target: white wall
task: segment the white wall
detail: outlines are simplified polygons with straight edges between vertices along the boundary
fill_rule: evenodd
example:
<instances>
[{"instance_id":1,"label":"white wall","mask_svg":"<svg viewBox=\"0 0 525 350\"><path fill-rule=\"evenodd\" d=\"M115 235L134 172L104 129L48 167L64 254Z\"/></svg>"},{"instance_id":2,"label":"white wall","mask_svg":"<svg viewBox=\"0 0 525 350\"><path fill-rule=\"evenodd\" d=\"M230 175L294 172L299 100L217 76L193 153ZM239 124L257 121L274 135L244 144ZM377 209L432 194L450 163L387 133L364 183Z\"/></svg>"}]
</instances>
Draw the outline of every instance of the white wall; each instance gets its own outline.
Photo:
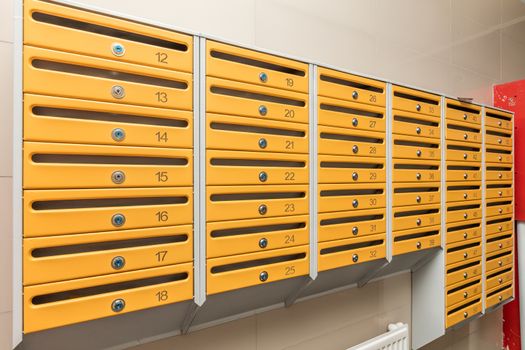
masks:
<instances>
[{"instance_id":1,"label":"white wall","mask_svg":"<svg viewBox=\"0 0 525 350\"><path fill-rule=\"evenodd\" d=\"M516 0L195 0L78 0L86 4L143 17L226 38L250 45L303 57L341 67L462 97L473 97L480 102L491 103L491 86L495 83L525 78L525 4ZM381 331L389 321L410 321L410 277L406 274L368 286L364 289L339 293L299 304L290 309L273 311L180 338L170 339L142 349L239 349L304 349L309 348L342 349ZM11 177L12 73L13 28L12 22L13 0L0 0L0 350L10 348L11 217L10 196ZM495 349L501 346L501 312L496 312L430 345L429 349Z\"/></svg>"}]
</instances>

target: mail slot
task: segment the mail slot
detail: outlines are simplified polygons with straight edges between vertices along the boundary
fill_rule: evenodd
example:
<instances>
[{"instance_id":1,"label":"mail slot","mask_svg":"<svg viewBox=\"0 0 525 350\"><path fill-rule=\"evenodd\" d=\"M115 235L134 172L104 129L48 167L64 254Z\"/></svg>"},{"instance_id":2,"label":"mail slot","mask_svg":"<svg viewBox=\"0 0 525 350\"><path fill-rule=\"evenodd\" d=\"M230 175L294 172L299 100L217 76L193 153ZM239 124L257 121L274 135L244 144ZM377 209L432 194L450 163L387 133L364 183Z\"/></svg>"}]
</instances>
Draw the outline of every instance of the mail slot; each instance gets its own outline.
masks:
<instances>
[{"instance_id":1,"label":"mail slot","mask_svg":"<svg viewBox=\"0 0 525 350\"><path fill-rule=\"evenodd\" d=\"M193 261L193 253L192 226L188 225L167 227L104 232L35 238L25 238L23 242L24 256L24 285L29 285L117 273Z\"/></svg>"},{"instance_id":2,"label":"mail slot","mask_svg":"<svg viewBox=\"0 0 525 350\"><path fill-rule=\"evenodd\" d=\"M393 94L393 109L401 110L415 113L432 115L436 116L440 116L441 112L441 105L440 96L439 96L421 91L394 85L392 86Z\"/></svg>"},{"instance_id":3,"label":"mail slot","mask_svg":"<svg viewBox=\"0 0 525 350\"><path fill-rule=\"evenodd\" d=\"M308 246L297 246L299 247L285 248L276 250L217 258L207 260L207 294L209 295L246 287L261 285L285 279L307 275L309 271L309 254Z\"/></svg>"},{"instance_id":4,"label":"mail slot","mask_svg":"<svg viewBox=\"0 0 525 350\"><path fill-rule=\"evenodd\" d=\"M508 130L512 130L513 124L512 122L513 114L487 108L486 107L485 114L485 126L494 128L499 129Z\"/></svg>"},{"instance_id":5,"label":"mail slot","mask_svg":"<svg viewBox=\"0 0 525 350\"><path fill-rule=\"evenodd\" d=\"M353 102L334 99L322 96L318 96L318 103L317 107L318 113L318 124L322 125L346 128L353 130L359 130L385 132L386 128L385 108Z\"/></svg>"},{"instance_id":6,"label":"mail slot","mask_svg":"<svg viewBox=\"0 0 525 350\"><path fill-rule=\"evenodd\" d=\"M492 290L487 292L486 299L486 309L497 305L498 304L510 299L513 297L513 286L512 281L506 285L500 288L495 288Z\"/></svg>"},{"instance_id":7,"label":"mail slot","mask_svg":"<svg viewBox=\"0 0 525 350\"><path fill-rule=\"evenodd\" d=\"M482 289L481 277L475 278L462 283L450 286L446 290L446 300L447 306L452 306L463 301L467 298L481 295Z\"/></svg>"},{"instance_id":8,"label":"mail slot","mask_svg":"<svg viewBox=\"0 0 525 350\"><path fill-rule=\"evenodd\" d=\"M220 149L263 152L304 153L308 153L309 142L308 141L308 124L275 121L231 116L208 113L206 117L207 126L206 131L206 145L207 149Z\"/></svg>"},{"instance_id":9,"label":"mail slot","mask_svg":"<svg viewBox=\"0 0 525 350\"><path fill-rule=\"evenodd\" d=\"M446 176L447 183L454 182L451 186L455 186L462 182L468 181L471 183L478 184L482 177L481 170L481 164L472 162L447 161Z\"/></svg>"},{"instance_id":10,"label":"mail slot","mask_svg":"<svg viewBox=\"0 0 525 350\"><path fill-rule=\"evenodd\" d=\"M486 243L485 247L487 254L500 251L505 249L512 248L514 244L514 237L512 231L508 231L506 232L500 233L492 235L486 238Z\"/></svg>"},{"instance_id":11,"label":"mail slot","mask_svg":"<svg viewBox=\"0 0 525 350\"><path fill-rule=\"evenodd\" d=\"M398 255L417 251L437 247L439 247L441 242L440 230L440 226L434 226L432 227L426 227L393 232L393 254Z\"/></svg>"},{"instance_id":12,"label":"mail slot","mask_svg":"<svg viewBox=\"0 0 525 350\"><path fill-rule=\"evenodd\" d=\"M24 50L24 92L30 93L113 102L134 104L175 109L191 110L193 102L192 81L192 74L164 69L140 66L134 64L38 48L25 45Z\"/></svg>"},{"instance_id":13,"label":"mail slot","mask_svg":"<svg viewBox=\"0 0 525 350\"><path fill-rule=\"evenodd\" d=\"M384 161L384 159L361 157L355 160L351 158L343 156L339 156L319 155L318 159L319 163L319 170L318 174L319 183L367 183L386 182L386 171Z\"/></svg>"},{"instance_id":14,"label":"mail slot","mask_svg":"<svg viewBox=\"0 0 525 350\"><path fill-rule=\"evenodd\" d=\"M447 265L446 270L446 285L449 286L476 276L481 276L482 270L482 266L480 258L469 259L469 260Z\"/></svg>"},{"instance_id":15,"label":"mail slot","mask_svg":"<svg viewBox=\"0 0 525 350\"><path fill-rule=\"evenodd\" d=\"M497 268L505 266L512 265L514 261L513 253L513 249L512 248L506 249L502 251L498 251L491 253L486 253L486 269L487 273Z\"/></svg>"},{"instance_id":16,"label":"mail slot","mask_svg":"<svg viewBox=\"0 0 525 350\"><path fill-rule=\"evenodd\" d=\"M138 146L181 148L191 148L193 144L192 112L130 105L28 94L24 94L24 139L30 141L40 141L49 142Z\"/></svg>"},{"instance_id":17,"label":"mail slot","mask_svg":"<svg viewBox=\"0 0 525 350\"><path fill-rule=\"evenodd\" d=\"M193 263L188 263L127 272L106 276L100 276L32 286L24 288L24 332L27 333L125 313L192 299L193 293Z\"/></svg>"},{"instance_id":18,"label":"mail slot","mask_svg":"<svg viewBox=\"0 0 525 350\"><path fill-rule=\"evenodd\" d=\"M512 198L514 194L514 189L512 186L512 181L501 181L503 182L491 183L486 184L485 192L487 200L490 199L503 198L510 197Z\"/></svg>"},{"instance_id":19,"label":"mail slot","mask_svg":"<svg viewBox=\"0 0 525 350\"><path fill-rule=\"evenodd\" d=\"M415 137L419 137L422 139L431 138L435 138L439 139L441 135L440 128L441 121L439 117L415 113L411 112L394 110L392 120L392 134L406 135Z\"/></svg>"},{"instance_id":20,"label":"mail slot","mask_svg":"<svg viewBox=\"0 0 525 350\"><path fill-rule=\"evenodd\" d=\"M482 226L481 228L481 222L477 221L466 221L459 223L451 224L447 225L447 244L451 244L457 242L462 242L467 241L473 239L480 239L481 235Z\"/></svg>"},{"instance_id":21,"label":"mail slot","mask_svg":"<svg viewBox=\"0 0 525 350\"><path fill-rule=\"evenodd\" d=\"M396 207L413 205L440 204L441 198L440 183L417 184L405 183L394 183L392 206Z\"/></svg>"},{"instance_id":22,"label":"mail slot","mask_svg":"<svg viewBox=\"0 0 525 350\"><path fill-rule=\"evenodd\" d=\"M396 231L431 226L438 225L441 220L440 205L419 205L417 206L406 206L393 208L393 217L392 230Z\"/></svg>"},{"instance_id":23,"label":"mail slot","mask_svg":"<svg viewBox=\"0 0 525 350\"><path fill-rule=\"evenodd\" d=\"M481 143L482 139L481 131L479 125L474 125L469 123L454 121L453 122L447 121L446 124L446 139L455 141L476 143L477 144Z\"/></svg>"},{"instance_id":24,"label":"mail slot","mask_svg":"<svg viewBox=\"0 0 525 350\"><path fill-rule=\"evenodd\" d=\"M501 216L501 215L512 214L514 209L514 204L511 197L507 200L497 201L496 202L492 201L486 203L486 217Z\"/></svg>"},{"instance_id":25,"label":"mail slot","mask_svg":"<svg viewBox=\"0 0 525 350\"><path fill-rule=\"evenodd\" d=\"M110 146L65 144L53 143L24 142L24 189L126 187L175 186L191 186L193 181L192 150L159 148L144 148L124 146L120 147Z\"/></svg>"},{"instance_id":26,"label":"mail slot","mask_svg":"<svg viewBox=\"0 0 525 350\"><path fill-rule=\"evenodd\" d=\"M386 84L383 82L326 68L318 67L318 95L344 100L354 101L360 103L381 106L386 106Z\"/></svg>"},{"instance_id":27,"label":"mail slot","mask_svg":"<svg viewBox=\"0 0 525 350\"><path fill-rule=\"evenodd\" d=\"M506 165L500 164L486 163L486 181L492 181L505 182L513 180L513 168L512 164Z\"/></svg>"},{"instance_id":28,"label":"mail slot","mask_svg":"<svg viewBox=\"0 0 525 350\"><path fill-rule=\"evenodd\" d=\"M394 183L410 182L411 183L434 182L439 182L441 179L441 169L440 171L441 163L438 161L421 161L405 159L393 159L393 172L392 177Z\"/></svg>"},{"instance_id":29,"label":"mail slot","mask_svg":"<svg viewBox=\"0 0 525 350\"><path fill-rule=\"evenodd\" d=\"M206 202L207 209L206 213L208 221L217 221L258 218L307 214L309 209L308 186L303 185L273 186L208 186L206 189L207 203Z\"/></svg>"},{"instance_id":30,"label":"mail slot","mask_svg":"<svg viewBox=\"0 0 525 350\"><path fill-rule=\"evenodd\" d=\"M309 180L308 165L307 167L308 155L299 154L248 152L207 150L207 157L206 181L208 185L229 185L246 184L252 185L295 184L307 184Z\"/></svg>"},{"instance_id":31,"label":"mail slot","mask_svg":"<svg viewBox=\"0 0 525 350\"><path fill-rule=\"evenodd\" d=\"M191 72L193 57L192 37L157 27L144 25L131 21L122 20L112 16L105 16L98 13L85 11L75 8L48 2L30 0L24 3L24 44L29 45L42 46L47 48L139 64Z\"/></svg>"},{"instance_id":32,"label":"mail slot","mask_svg":"<svg viewBox=\"0 0 525 350\"><path fill-rule=\"evenodd\" d=\"M482 248L481 241L479 238L475 238L468 241L464 241L458 242L451 244L447 244L446 251L446 262L447 266L453 264L464 261L474 258L481 257L482 253Z\"/></svg>"},{"instance_id":33,"label":"mail slot","mask_svg":"<svg viewBox=\"0 0 525 350\"><path fill-rule=\"evenodd\" d=\"M117 230L191 224L193 220L192 187L164 187L160 188L137 189L133 188L109 189L57 190L24 190L24 237L33 237Z\"/></svg>"},{"instance_id":34,"label":"mail slot","mask_svg":"<svg viewBox=\"0 0 525 350\"><path fill-rule=\"evenodd\" d=\"M469 103L451 99L446 100L447 105L446 114L446 119L458 121L465 122L478 125L481 124L481 108L480 106Z\"/></svg>"},{"instance_id":35,"label":"mail slot","mask_svg":"<svg viewBox=\"0 0 525 350\"><path fill-rule=\"evenodd\" d=\"M272 218L257 219L208 223L206 228L207 236L207 242L206 246L208 258L212 258L224 256L270 250L308 244L309 242L309 233L308 216L303 215Z\"/></svg>"},{"instance_id":36,"label":"mail slot","mask_svg":"<svg viewBox=\"0 0 525 350\"><path fill-rule=\"evenodd\" d=\"M267 87L209 77L206 78L206 111L219 114L223 114L257 118L264 119L305 123L309 123L308 110L308 95L300 93Z\"/></svg>"},{"instance_id":37,"label":"mail slot","mask_svg":"<svg viewBox=\"0 0 525 350\"><path fill-rule=\"evenodd\" d=\"M512 148L513 144L512 131L507 132L496 129L491 128L487 128L485 132L485 143L488 145L492 145Z\"/></svg>"},{"instance_id":38,"label":"mail slot","mask_svg":"<svg viewBox=\"0 0 525 350\"><path fill-rule=\"evenodd\" d=\"M513 163L514 159L514 155L511 147L496 147L493 146L485 148L485 159L487 163Z\"/></svg>"},{"instance_id":39,"label":"mail slot","mask_svg":"<svg viewBox=\"0 0 525 350\"><path fill-rule=\"evenodd\" d=\"M481 162L481 149L479 144L466 142L452 141L447 141L446 152L446 161L458 161L464 163L464 162L479 163Z\"/></svg>"},{"instance_id":40,"label":"mail slot","mask_svg":"<svg viewBox=\"0 0 525 350\"><path fill-rule=\"evenodd\" d=\"M375 209L355 212L351 211L341 211L330 213L320 213L318 216L318 241L320 242L359 237L373 235L386 232L386 209Z\"/></svg>"},{"instance_id":41,"label":"mail slot","mask_svg":"<svg viewBox=\"0 0 525 350\"><path fill-rule=\"evenodd\" d=\"M384 233L379 235L366 236L358 238L354 238L323 242L319 243L318 252L318 270L323 271L358 264L380 259L386 258L386 237Z\"/></svg>"},{"instance_id":42,"label":"mail slot","mask_svg":"<svg viewBox=\"0 0 525 350\"><path fill-rule=\"evenodd\" d=\"M238 47L214 41L206 40L206 74L210 76L228 79L253 84L288 90L307 93L308 91L308 64L264 53Z\"/></svg>"},{"instance_id":43,"label":"mail slot","mask_svg":"<svg viewBox=\"0 0 525 350\"><path fill-rule=\"evenodd\" d=\"M453 181L455 182L448 182L447 187L446 198L447 202L461 202L475 200L473 201L478 201L482 199L481 186L481 182L459 182ZM473 172L471 178L475 175L479 176L479 172ZM468 178L470 173L466 172ZM452 178L457 180L458 176Z\"/></svg>"},{"instance_id":44,"label":"mail slot","mask_svg":"<svg viewBox=\"0 0 525 350\"><path fill-rule=\"evenodd\" d=\"M504 267L491 271L491 273L487 275L486 284L486 289L489 290L504 284L508 282L513 281L514 271L512 266L507 266L509 267Z\"/></svg>"},{"instance_id":45,"label":"mail slot","mask_svg":"<svg viewBox=\"0 0 525 350\"><path fill-rule=\"evenodd\" d=\"M394 135L392 157L395 158L435 160L441 160L440 140L431 138L423 139L419 137L403 136Z\"/></svg>"},{"instance_id":46,"label":"mail slot","mask_svg":"<svg viewBox=\"0 0 525 350\"><path fill-rule=\"evenodd\" d=\"M386 153L385 133L381 133L362 131L355 131L343 128L323 126L321 124L318 128L318 153L323 154L354 156L377 157L385 157Z\"/></svg>"},{"instance_id":47,"label":"mail slot","mask_svg":"<svg viewBox=\"0 0 525 350\"><path fill-rule=\"evenodd\" d=\"M380 208L386 207L386 185L378 185L374 186L369 184L319 184L318 207L318 212L324 212L362 210Z\"/></svg>"},{"instance_id":48,"label":"mail slot","mask_svg":"<svg viewBox=\"0 0 525 350\"><path fill-rule=\"evenodd\" d=\"M469 220L481 219L482 215L481 202L472 201L467 203L457 203L447 204L446 222L449 223L460 221Z\"/></svg>"},{"instance_id":49,"label":"mail slot","mask_svg":"<svg viewBox=\"0 0 525 350\"><path fill-rule=\"evenodd\" d=\"M482 312L482 305L481 296L477 295L462 302L451 306L447 307L446 320L446 328L449 328Z\"/></svg>"},{"instance_id":50,"label":"mail slot","mask_svg":"<svg viewBox=\"0 0 525 350\"><path fill-rule=\"evenodd\" d=\"M502 217L492 218L486 220L486 236L488 236L506 231L513 230L514 224L513 216L511 215L506 215Z\"/></svg>"}]
</instances>

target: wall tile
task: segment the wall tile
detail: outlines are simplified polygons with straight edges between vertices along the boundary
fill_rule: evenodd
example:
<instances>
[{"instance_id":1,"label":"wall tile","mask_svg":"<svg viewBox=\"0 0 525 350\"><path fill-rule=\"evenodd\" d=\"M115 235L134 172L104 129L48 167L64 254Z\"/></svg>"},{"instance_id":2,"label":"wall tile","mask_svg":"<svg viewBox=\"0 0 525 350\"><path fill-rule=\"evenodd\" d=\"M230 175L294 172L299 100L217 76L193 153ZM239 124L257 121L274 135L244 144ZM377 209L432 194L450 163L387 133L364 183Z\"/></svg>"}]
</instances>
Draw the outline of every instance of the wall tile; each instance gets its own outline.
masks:
<instances>
[{"instance_id":1,"label":"wall tile","mask_svg":"<svg viewBox=\"0 0 525 350\"><path fill-rule=\"evenodd\" d=\"M520 18L525 17L525 4L520 0L500 0L501 8L501 19L502 23L503 23Z\"/></svg>"},{"instance_id":2,"label":"wall tile","mask_svg":"<svg viewBox=\"0 0 525 350\"><path fill-rule=\"evenodd\" d=\"M525 44L517 41L503 34L502 39L502 46L503 50L502 55L502 82L507 82L521 79L525 79L525 64L523 64L525 56Z\"/></svg>"},{"instance_id":3,"label":"wall tile","mask_svg":"<svg viewBox=\"0 0 525 350\"><path fill-rule=\"evenodd\" d=\"M500 5L498 1L490 0L463 0L461 1L452 1L453 22L452 23L452 33L454 41L462 40L485 31L494 30L500 23L501 14L500 13Z\"/></svg>"},{"instance_id":4,"label":"wall tile","mask_svg":"<svg viewBox=\"0 0 525 350\"><path fill-rule=\"evenodd\" d=\"M492 104L492 85L498 80L491 79L466 69L452 66L450 69L451 89L450 91L452 96L457 97L461 97L474 98L475 101L481 103Z\"/></svg>"},{"instance_id":5,"label":"wall tile","mask_svg":"<svg viewBox=\"0 0 525 350\"><path fill-rule=\"evenodd\" d=\"M12 193L12 178L0 178L0 263L0 284L1 288L0 295L0 313L6 312L12 310L12 247L12 207L11 203Z\"/></svg>"},{"instance_id":6,"label":"wall tile","mask_svg":"<svg viewBox=\"0 0 525 350\"><path fill-rule=\"evenodd\" d=\"M452 63L466 69L468 69L494 79L500 79L500 37L499 32L495 31L472 39L464 42L460 42L452 48Z\"/></svg>"},{"instance_id":7,"label":"wall tile","mask_svg":"<svg viewBox=\"0 0 525 350\"><path fill-rule=\"evenodd\" d=\"M0 42L0 78L0 94L2 102L0 104L0 177L4 176L12 176L12 143L13 101L13 49L13 44L9 43Z\"/></svg>"}]
</instances>

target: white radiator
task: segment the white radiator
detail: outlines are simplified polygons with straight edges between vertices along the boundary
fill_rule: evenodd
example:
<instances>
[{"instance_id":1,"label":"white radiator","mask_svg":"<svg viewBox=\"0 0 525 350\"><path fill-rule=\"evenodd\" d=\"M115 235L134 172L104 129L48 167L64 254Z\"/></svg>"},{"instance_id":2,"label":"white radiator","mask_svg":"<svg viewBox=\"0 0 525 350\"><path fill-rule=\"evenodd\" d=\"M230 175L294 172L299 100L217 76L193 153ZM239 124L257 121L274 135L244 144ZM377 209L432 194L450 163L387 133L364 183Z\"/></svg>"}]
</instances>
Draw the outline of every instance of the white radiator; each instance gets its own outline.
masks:
<instances>
[{"instance_id":1,"label":"white radiator","mask_svg":"<svg viewBox=\"0 0 525 350\"><path fill-rule=\"evenodd\" d=\"M346 350L410 350L409 342L408 325L401 323L395 324L388 324L388 332L371 339L367 341L352 347Z\"/></svg>"}]
</instances>

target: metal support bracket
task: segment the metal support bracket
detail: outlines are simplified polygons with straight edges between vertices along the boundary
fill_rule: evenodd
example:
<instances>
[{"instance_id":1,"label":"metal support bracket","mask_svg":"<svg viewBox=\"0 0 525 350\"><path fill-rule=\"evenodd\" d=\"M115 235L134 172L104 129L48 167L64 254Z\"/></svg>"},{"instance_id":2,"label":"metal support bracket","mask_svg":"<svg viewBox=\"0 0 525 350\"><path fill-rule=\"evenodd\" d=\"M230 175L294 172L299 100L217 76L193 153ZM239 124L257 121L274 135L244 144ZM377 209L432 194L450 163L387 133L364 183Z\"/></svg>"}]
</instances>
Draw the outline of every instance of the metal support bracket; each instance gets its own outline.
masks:
<instances>
[{"instance_id":1,"label":"metal support bracket","mask_svg":"<svg viewBox=\"0 0 525 350\"><path fill-rule=\"evenodd\" d=\"M307 276L308 277L305 277L300 285L285 299L285 307L289 307L292 306L304 290L305 290L311 285L314 280L311 278Z\"/></svg>"}]
</instances>

